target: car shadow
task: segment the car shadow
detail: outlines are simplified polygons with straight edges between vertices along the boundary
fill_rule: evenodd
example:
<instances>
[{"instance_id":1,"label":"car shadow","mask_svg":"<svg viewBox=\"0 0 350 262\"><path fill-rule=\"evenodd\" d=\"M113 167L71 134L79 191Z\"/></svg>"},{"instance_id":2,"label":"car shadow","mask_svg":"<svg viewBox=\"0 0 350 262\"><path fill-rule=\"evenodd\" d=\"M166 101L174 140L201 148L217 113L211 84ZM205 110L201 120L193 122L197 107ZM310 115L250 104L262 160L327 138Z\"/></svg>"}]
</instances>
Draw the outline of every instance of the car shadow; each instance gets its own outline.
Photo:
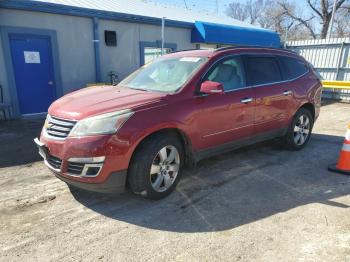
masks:
<instances>
[{"instance_id":1,"label":"car shadow","mask_svg":"<svg viewBox=\"0 0 350 262\"><path fill-rule=\"evenodd\" d=\"M179 232L211 232L229 229L263 219L288 210L312 203L319 203L339 208L350 208L335 199L350 193L350 177L336 174L327 171L328 164L336 161L343 139L342 137L319 134L314 134L308 146L301 151L293 152L281 149L280 141L275 140L248 147L201 161L196 169L186 170L175 192L165 199L158 201L145 200L128 192L118 196L111 196L72 189L72 193L75 199L88 208L109 218L156 230Z\"/></svg>"},{"instance_id":2,"label":"car shadow","mask_svg":"<svg viewBox=\"0 0 350 262\"><path fill-rule=\"evenodd\" d=\"M36 147L33 141L34 138L40 136L40 132L45 120L43 117L39 119L27 119L4 121L0 121L0 168L10 167L19 165L30 164L33 162L41 160Z\"/></svg>"}]
</instances>

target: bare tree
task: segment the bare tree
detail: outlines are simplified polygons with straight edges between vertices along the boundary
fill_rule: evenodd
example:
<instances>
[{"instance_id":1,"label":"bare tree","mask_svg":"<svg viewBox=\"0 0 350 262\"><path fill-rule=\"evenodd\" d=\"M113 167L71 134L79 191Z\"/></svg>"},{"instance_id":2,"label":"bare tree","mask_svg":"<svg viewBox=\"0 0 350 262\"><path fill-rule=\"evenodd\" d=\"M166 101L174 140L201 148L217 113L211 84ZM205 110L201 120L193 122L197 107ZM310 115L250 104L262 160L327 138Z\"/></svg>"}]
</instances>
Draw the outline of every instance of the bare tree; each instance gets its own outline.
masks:
<instances>
[{"instance_id":1,"label":"bare tree","mask_svg":"<svg viewBox=\"0 0 350 262\"><path fill-rule=\"evenodd\" d=\"M270 4L274 1L270 0L249 0L245 3L242 3L238 1L235 1L230 4L229 5L226 11L227 15L234 18L239 20L248 22L252 24L256 24L260 22L258 20L264 17L265 10L269 4Z\"/></svg>"},{"instance_id":2,"label":"bare tree","mask_svg":"<svg viewBox=\"0 0 350 262\"><path fill-rule=\"evenodd\" d=\"M261 13L261 15L257 20L259 25L264 28L268 28L276 31L281 33L283 32L285 27L287 27L293 22L289 17L285 16L283 11L276 1L275 1L270 0L266 1Z\"/></svg>"},{"instance_id":3,"label":"bare tree","mask_svg":"<svg viewBox=\"0 0 350 262\"><path fill-rule=\"evenodd\" d=\"M333 30L335 35L338 37L345 37L350 36L350 9L346 8L342 8L337 12L337 16L335 17L334 26Z\"/></svg>"},{"instance_id":4,"label":"bare tree","mask_svg":"<svg viewBox=\"0 0 350 262\"><path fill-rule=\"evenodd\" d=\"M300 23L295 22L295 21L285 14L285 10L278 4L277 0L251 0L243 4L240 2L232 2L227 9L227 13L229 16L239 20L249 22L249 23L261 26L261 27L271 29L278 32L281 36L285 36L287 29L289 32L289 38L294 39L295 36L300 37L307 38L309 34L304 35L306 31L301 29ZM295 6L289 3L288 9L294 10ZM298 31L303 33L302 35L296 32Z\"/></svg>"},{"instance_id":5,"label":"bare tree","mask_svg":"<svg viewBox=\"0 0 350 262\"><path fill-rule=\"evenodd\" d=\"M330 22L333 12L333 1L327 0L307 0L307 2L310 7L316 15L318 15L320 19L322 24L322 28L320 38L324 38L328 35L327 34L329 28ZM337 0L335 10L335 12L337 12L347 0Z\"/></svg>"},{"instance_id":6,"label":"bare tree","mask_svg":"<svg viewBox=\"0 0 350 262\"><path fill-rule=\"evenodd\" d=\"M264 16L264 12L269 1L270 0L258 0L252 1L254 0L249 0L246 4L247 12L250 19L250 23L253 24L254 24L259 21L258 20L259 18Z\"/></svg>"},{"instance_id":7,"label":"bare tree","mask_svg":"<svg viewBox=\"0 0 350 262\"><path fill-rule=\"evenodd\" d=\"M305 11L305 6L297 5L295 1L287 0L250 0L244 4L237 0L233 0L227 10L227 14L231 17L277 31L282 35L288 30L290 38L301 38L305 39L310 37L315 39L316 37L325 38L328 32L333 11L333 0L304 0L307 8ZM335 8L336 15L334 21L334 31L338 37L343 37L350 34L350 0L337 0ZM321 27L317 26L320 22Z\"/></svg>"},{"instance_id":8,"label":"bare tree","mask_svg":"<svg viewBox=\"0 0 350 262\"><path fill-rule=\"evenodd\" d=\"M247 10L247 5L239 2L233 2L229 4L226 11L228 15L238 20L242 21L246 21L249 17Z\"/></svg>"},{"instance_id":9,"label":"bare tree","mask_svg":"<svg viewBox=\"0 0 350 262\"><path fill-rule=\"evenodd\" d=\"M312 13L309 17L305 17L296 13L291 12L288 10L288 6L289 2L288 1L280 2L279 3L285 10L286 14L295 20L303 24L310 32L313 38L316 38L316 34L312 26L311 22L317 17L320 22L322 26L320 34L320 39L326 38L329 28L331 19L333 12L333 4L335 0L331 1L332 0L306 0L307 3ZM335 8L335 12L342 8L345 3L349 3L349 0L337 0Z\"/></svg>"},{"instance_id":10,"label":"bare tree","mask_svg":"<svg viewBox=\"0 0 350 262\"><path fill-rule=\"evenodd\" d=\"M250 0L245 3L240 3L242 2L237 1L230 3L226 11L227 15L236 19L243 21L245 21L252 24L256 24L258 19L262 17L263 10L265 5L265 1L263 0Z\"/></svg>"},{"instance_id":11,"label":"bare tree","mask_svg":"<svg viewBox=\"0 0 350 262\"><path fill-rule=\"evenodd\" d=\"M293 20L304 26L309 32L312 37L312 38L316 39L317 35L314 28L313 23L313 21L315 17L313 14L306 16L304 16L302 10L298 10L294 4L293 6L290 2L286 1L279 1L278 3L281 7L283 9L283 13L284 15L289 17Z\"/></svg>"}]
</instances>

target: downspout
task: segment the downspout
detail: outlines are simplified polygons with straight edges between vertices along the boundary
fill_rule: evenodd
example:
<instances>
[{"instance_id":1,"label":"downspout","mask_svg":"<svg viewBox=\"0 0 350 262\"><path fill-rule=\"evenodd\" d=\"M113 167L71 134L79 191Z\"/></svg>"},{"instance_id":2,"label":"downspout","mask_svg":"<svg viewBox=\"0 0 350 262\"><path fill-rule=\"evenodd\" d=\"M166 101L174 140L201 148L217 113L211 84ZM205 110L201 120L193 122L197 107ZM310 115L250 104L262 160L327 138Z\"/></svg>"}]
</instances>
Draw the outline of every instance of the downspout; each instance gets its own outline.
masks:
<instances>
[{"instance_id":1,"label":"downspout","mask_svg":"<svg viewBox=\"0 0 350 262\"><path fill-rule=\"evenodd\" d=\"M100 54L100 49L99 30L99 19L96 17L94 17L93 20L93 40L94 46L95 64L95 81L96 83L100 83L102 81L101 78L101 73Z\"/></svg>"}]
</instances>

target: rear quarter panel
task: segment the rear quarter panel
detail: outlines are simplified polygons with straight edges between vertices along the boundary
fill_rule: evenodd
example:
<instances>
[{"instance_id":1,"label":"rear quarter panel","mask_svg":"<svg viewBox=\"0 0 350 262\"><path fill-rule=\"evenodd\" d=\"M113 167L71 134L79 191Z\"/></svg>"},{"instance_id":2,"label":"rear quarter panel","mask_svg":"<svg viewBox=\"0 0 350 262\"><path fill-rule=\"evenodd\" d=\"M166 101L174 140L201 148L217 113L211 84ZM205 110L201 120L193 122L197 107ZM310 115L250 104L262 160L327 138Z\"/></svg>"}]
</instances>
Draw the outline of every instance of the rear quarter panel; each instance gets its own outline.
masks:
<instances>
[{"instance_id":1,"label":"rear quarter panel","mask_svg":"<svg viewBox=\"0 0 350 262\"><path fill-rule=\"evenodd\" d=\"M295 98L294 113L302 106L307 103L310 103L314 105L315 111L315 119L317 119L319 115L321 104L322 89L322 85L319 79L314 75L312 71L310 71L310 72L296 81L295 86L295 92L294 94Z\"/></svg>"}]
</instances>

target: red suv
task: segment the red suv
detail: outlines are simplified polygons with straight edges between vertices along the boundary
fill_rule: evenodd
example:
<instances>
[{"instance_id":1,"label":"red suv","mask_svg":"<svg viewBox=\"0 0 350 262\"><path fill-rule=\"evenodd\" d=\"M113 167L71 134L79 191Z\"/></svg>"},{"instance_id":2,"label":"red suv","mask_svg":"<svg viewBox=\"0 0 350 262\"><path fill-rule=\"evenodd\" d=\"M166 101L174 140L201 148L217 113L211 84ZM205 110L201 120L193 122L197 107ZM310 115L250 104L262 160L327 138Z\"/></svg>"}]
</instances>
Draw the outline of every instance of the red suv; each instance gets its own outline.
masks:
<instances>
[{"instance_id":1,"label":"red suv","mask_svg":"<svg viewBox=\"0 0 350 262\"><path fill-rule=\"evenodd\" d=\"M133 73L116 86L102 86L86 88L69 94L59 99L51 105L40 139L34 139L46 164L58 178L75 187L98 192L122 192L128 184L133 192L151 199L160 199L172 192L179 181L184 166L193 165L201 159L246 145L278 137L282 138L289 149L298 150L304 147L309 141L314 122L319 115L321 100L321 83L310 65L301 57L295 53L280 49L241 47L232 47L213 50L195 50L176 52L166 55L142 67Z\"/></svg>"}]
</instances>

